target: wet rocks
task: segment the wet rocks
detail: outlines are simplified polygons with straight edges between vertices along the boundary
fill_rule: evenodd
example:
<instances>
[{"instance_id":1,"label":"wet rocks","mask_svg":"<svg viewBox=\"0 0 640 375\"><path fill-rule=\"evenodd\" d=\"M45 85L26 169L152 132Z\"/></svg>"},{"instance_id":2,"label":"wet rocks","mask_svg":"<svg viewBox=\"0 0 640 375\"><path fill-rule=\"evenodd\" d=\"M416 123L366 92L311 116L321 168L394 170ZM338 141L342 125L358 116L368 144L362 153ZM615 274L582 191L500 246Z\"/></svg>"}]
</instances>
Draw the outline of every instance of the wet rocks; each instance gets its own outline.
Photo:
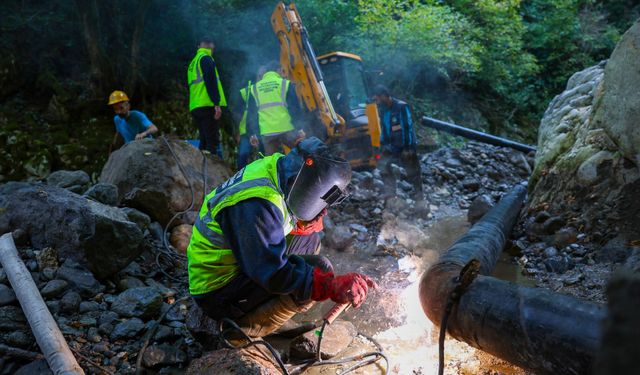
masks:
<instances>
[{"instance_id":1,"label":"wet rocks","mask_svg":"<svg viewBox=\"0 0 640 375\"><path fill-rule=\"evenodd\" d=\"M350 345L357 334L357 330L352 323L347 321L338 320L326 326L323 335L321 347L321 355L322 359L328 359L333 357ZM313 330L302 335L296 338L291 342L290 349L290 355L295 358L304 359L314 358L317 352L317 344L318 338Z\"/></svg>"},{"instance_id":2,"label":"wet rocks","mask_svg":"<svg viewBox=\"0 0 640 375\"><path fill-rule=\"evenodd\" d=\"M67 281L63 280L56 279L48 282L45 285L40 291L41 295L45 298L54 298L62 294L66 290L69 285Z\"/></svg>"},{"instance_id":3,"label":"wet rocks","mask_svg":"<svg viewBox=\"0 0 640 375\"><path fill-rule=\"evenodd\" d=\"M111 306L111 310L124 317L152 318L158 315L159 312L162 305L162 297L156 288L148 287L140 287L138 288L127 289L118 296Z\"/></svg>"},{"instance_id":4,"label":"wet rocks","mask_svg":"<svg viewBox=\"0 0 640 375\"><path fill-rule=\"evenodd\" d=\"M82 300L81 296L77 292L71 291L64 295L60 301L60 311L63 313L73 313L77 312L80 304Z\"/></svg>"},{"instance_id":5,"label":"wet rocks","mask_svg":"<svg viewBox=\"0 0 640 375\"><path fill-rule=\"evenodd\" d=\"M78 291L83 297L92 297L101 292L105 289L94 276L92 272L72 260L68 259L58 270L56 276L60 279L67 281L73 289Z\"/></svg>"},{"instance_id":6,"label":"wet rocks","mask_svg":"<svg viewBox=\"0 0 640 375\"><path fill-rule=\"evenodd\" d=\"M57 250L59 256L76 261L87 266L99 279L113 274L123 268L140 254L143 234L136 224L131 222L119 209L101 204L87 199L63 189L51 186L17 182L11 182L0 186L0 208L4 213L0 218L0 231L8 232L19 227L29 233L30 243L36 248L52 247Z\"/></svg>"},{"instance_id":7,"label":"wet rocks","mask_svg":"<svg viewBox=\"0 0 640 375\"><path fill-rule=\"evenodd\" d=\"M132 318L127 320L126 320L119 323L114 327L110 334L110 339L113 341L132 338L136 337L145 327L145 325L143 321L137 318Z\"/></svg>"},{"instance_id":8,"label":"wet rocks","mask_svg":"<svg viewBox=\"0 0 640 375\"><path fill-rule=\"evenodd\" d=\"M159 345L152 345L147 348L143 356L143 363L145 367L152 368L157 366L176 365L184 363L187 359L187 355L182 351L170 345L163 344Z\"/></svg>"},{"instance_id":9,"label":"wet rocks","mask_svg":"<svg viewBox=\"0 0 640 375\"><path fill-rule=\"evenodd\" d=\"M16 302L16 296L12 289L3 284L0 284L0 306L4 306L8 305L13 304Z\"/></svg>"}]
</instances>

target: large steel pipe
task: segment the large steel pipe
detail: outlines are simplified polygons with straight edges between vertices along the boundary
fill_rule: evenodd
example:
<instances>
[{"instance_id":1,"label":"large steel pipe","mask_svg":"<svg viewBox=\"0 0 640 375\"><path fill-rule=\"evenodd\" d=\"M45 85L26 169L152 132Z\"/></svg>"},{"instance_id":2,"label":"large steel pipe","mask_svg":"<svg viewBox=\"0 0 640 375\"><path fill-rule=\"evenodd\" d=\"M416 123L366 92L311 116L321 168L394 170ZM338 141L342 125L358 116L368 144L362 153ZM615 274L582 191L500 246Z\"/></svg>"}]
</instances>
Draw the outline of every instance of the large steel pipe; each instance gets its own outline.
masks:
<instances>
[{"instance_id":1,"label":"large steel pipe","mask_svg":"<svg viewBox=\"0 0 640 375\"><path fill-rule=\"evenodd\" d=\"M509 140L509 139L499 137L474 130L450 123L424 116L421 123L428 127L441 131L443 131L470 139L490 144L497 146L508 147L527 153L536 151L536 147Z\"/></svg>"},{"instance_id":2,"label":"large steel pipe","mask_svg":"<svg viewBox=\"0 0 640 375\"><path fill-rule=\"evenodd\" d=\"M486 276L479 276L467 289L452 310L448 319L447 332L456 339L522 367L541 373L554 374L589 374L600 341L601 323L606 313L603 306L542 289L525 287ZM464 266L473 259L481 261L481 275L489 275L494 267L517 217L526 194L524 186L517 186L462 237L422 276L420 287L420 299L425 313L433 323L439 326L447 303L455 285L454 281Z\"/></svg>"}]
</instances>

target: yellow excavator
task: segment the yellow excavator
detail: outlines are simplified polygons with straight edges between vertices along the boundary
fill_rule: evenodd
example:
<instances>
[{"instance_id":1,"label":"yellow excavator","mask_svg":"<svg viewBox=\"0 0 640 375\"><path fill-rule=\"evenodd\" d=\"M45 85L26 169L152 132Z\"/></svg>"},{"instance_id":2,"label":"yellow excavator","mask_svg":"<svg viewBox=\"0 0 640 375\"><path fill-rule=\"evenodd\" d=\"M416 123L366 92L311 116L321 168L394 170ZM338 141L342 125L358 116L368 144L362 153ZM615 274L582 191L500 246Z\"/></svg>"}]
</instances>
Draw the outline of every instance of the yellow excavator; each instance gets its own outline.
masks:
<instances>
[{"instance_id":1,"label":"yellow excavator","mask_svg":"<svg viewBox=\"0 0 640 375\"><path fill-rule=\"evenodd\" d=\"M272 26L280 45L280 62L284 76L295 84L297 97L311 118L311 124L305 130L312 135L318 136L339 149L343 158L349 161L354 169L365 169L374 167L380 157L380 125L376 104L368 101L368 90L361 58L353 54L342 52L334 52L316 57L308 37L307 31L294 4L286 5L281 2L276 7L271 18Z\"/></svg>"}]
</instances>

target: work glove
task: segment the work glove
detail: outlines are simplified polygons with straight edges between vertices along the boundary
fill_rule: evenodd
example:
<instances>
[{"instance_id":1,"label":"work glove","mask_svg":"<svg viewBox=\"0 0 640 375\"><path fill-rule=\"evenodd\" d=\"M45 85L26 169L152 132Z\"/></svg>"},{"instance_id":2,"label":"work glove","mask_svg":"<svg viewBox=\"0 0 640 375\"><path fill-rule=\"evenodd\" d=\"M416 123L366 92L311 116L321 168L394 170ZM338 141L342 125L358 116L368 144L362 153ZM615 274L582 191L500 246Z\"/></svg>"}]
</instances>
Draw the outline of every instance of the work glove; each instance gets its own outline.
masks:
<instances>
[{"instance_id":1,"label":"work glove","mask_svg":"<svg viewBox=\"0 0 640 375\"><path fill-rule=\"evenodd\" d=\"M313 274L312 294L311 299L315 301L321 301L329 299L337 303L344 304L349 303L358 308L365 300L369 288L377 289L377 285L374 281L365 275L357 273L349 273L344 275L334 276L333 272L324 272L316 267Z\"/></svg>"},{"instance_id":2,"label":"work glove","mask_svg":"<svg viewBox=\"0 0 640 375\"><path fill-rule=\"evenodd\" d=\"M296 227L289 234L296 235L309 235L313 233L320 232L323 230L323 218L327 212L325 208L311 221L304 221L298 220L296 223Z\"/></svg>"}]
</instances>

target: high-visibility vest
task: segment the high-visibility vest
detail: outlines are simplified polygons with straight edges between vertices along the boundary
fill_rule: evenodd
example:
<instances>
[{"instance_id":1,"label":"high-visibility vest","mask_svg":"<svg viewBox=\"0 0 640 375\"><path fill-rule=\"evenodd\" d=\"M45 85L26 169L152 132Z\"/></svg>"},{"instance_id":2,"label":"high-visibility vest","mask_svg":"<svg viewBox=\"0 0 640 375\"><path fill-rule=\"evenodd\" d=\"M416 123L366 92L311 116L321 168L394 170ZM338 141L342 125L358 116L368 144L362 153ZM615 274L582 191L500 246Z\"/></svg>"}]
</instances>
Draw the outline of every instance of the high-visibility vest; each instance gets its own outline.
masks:
<instances>
[{"instance_id":1,"label":"high-visibility vest","mask_svg":"<svg viewBox=\"0 0 640 375\"><path fill-rule=\"evenodd\" d=\"M247 199L258 198L267 200L276 206L282 214L284 235L288 234L293 229L295 220L288 210L285 201L285 196L279 185L278 179L277 162L284 155L276 153L270 156L258 160L248 165L237 173L206 196L198 217L193 227L193 233L187 250L189 283L189 290L192 295L198 295L210 292L218 289L230 282L240 271L237 261L223 232L215 218L219 211Z\"/></svg>"},{"instance_id":2,"label":"high-visibility vest","mask_svg":"<svg viewBox=\"0 0 640 375\"><path fill-rule=\"evenodd\" d=\"M205 107L212 107L215 106L207 92L201 67L200 65L200 61L204 56L208 56L212 57L212 52L210 49L200 48L197 51L196 55L191 62L188 68L189 101L189 110L191 111L196 108ZM219 76L218 71L216 66L215 72L220 100L219 106L227 106L226 100Z\"/></svg>"},{"instance_id":3,"label":"high-visibility vest","mask_svg":"<svg viewBox=\"0 0 640 375\"><path fill-rule=\"evenodd\" d=\"M286 98L290 82L282 77L276 72L271 71L264 74L262 79L255 84L252 89L253 96L258 109L258 114L259 126L261 135L266 135L286 132L294 129L293 123L287 107Z\"/></svg>"},{"instance_id":4,"label":"high-visibility vest","mask_svg":"<svg viewBox=\"0 0 640 375\"><path fill-rule=\"evenodd\" d=\"M249 98L252 82L248 81L247 87L240 90L240 94L243 100L245 105L243 114L239 124L239 133L241 136L245 134L246 134L246 121L248 112Z\"/></svg>"}]
</instances>

